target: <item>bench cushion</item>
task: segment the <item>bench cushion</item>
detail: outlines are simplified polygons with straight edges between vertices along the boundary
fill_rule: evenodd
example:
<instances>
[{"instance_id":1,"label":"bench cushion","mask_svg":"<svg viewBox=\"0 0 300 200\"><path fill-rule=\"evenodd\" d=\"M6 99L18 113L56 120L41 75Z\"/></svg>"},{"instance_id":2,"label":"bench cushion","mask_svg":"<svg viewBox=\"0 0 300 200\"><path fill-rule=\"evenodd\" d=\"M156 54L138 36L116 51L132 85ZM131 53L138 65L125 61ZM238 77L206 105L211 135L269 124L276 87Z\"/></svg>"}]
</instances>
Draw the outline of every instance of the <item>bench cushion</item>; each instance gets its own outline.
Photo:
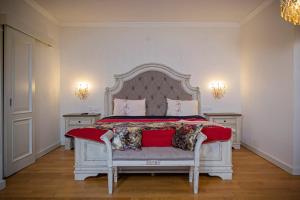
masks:
<instances>
[{"instance_id":1,"label":"bench cushion","mask_svg":"<svg viewBox=\"0 0 300 200\"><path fill-rule=\"evenodd\" d=\"M128 150L124 151L116 150L113 151L113 160L193 160L194 158L194 152L190 151L185 151L177 148L171 147L143 147L142 150L137 151L135 150Z\"/></svg>"}]
</instances>

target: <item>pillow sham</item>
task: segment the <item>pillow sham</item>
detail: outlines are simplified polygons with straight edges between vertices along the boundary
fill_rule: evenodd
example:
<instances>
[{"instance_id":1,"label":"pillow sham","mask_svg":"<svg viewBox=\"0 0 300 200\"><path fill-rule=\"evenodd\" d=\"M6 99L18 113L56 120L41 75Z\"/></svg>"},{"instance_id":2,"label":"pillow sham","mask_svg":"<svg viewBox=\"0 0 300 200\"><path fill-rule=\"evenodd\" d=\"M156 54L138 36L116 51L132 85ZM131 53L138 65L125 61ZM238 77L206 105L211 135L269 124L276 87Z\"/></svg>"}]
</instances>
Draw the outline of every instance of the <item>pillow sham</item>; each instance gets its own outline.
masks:
<instances>
[{"instance_id":1,"label":"pillow sham","mask_svg":"<svg viewBox=\"0 0 300 200\"><path fill-rule=\"evenodd\" d=\"M114 106L113 115L116 116L145 116L146 111L145 100L146 99L140 100L136 100L118 99L114 99Z\"/></svg>"},{"instance_id":2,"label":"pillow sham","mask_svg":"<svg viewBox=\"0 0 300 200\"><path fill-rule=\"evenodd\" d=\"M193 151L196 141L197 136L200 132L202 128L202 125L189 124L185 124L185 125L178 126L176 129L176 132L173 137L172 141L172 145L183 150Z\"/></svg>"},{"instance_id":3,"label":"pillow sham","mask_svg":"<svg viewBox=\"0 0 300 200\"><path fill-rule=\"evenodd\" d=\"M141 149L142 143L142 129L138 127L117 127L113 129L114 135L113 139L112 140L112 148L118 150L125 150L130 149L137 150Z\"/></svg>"},{"instance_id":4,"label":"pillow sham","mask_svg":"<svg viewBox=\"0 0 300 200\"><path fill-rule=\"evenodd\" d=\"M198 101L196 100L176 100L168 99L167 97L167 107L168 105L167 111L167 115L170 116L182 116L197 115L198 113Z\"/></svg>"}]
</instances>

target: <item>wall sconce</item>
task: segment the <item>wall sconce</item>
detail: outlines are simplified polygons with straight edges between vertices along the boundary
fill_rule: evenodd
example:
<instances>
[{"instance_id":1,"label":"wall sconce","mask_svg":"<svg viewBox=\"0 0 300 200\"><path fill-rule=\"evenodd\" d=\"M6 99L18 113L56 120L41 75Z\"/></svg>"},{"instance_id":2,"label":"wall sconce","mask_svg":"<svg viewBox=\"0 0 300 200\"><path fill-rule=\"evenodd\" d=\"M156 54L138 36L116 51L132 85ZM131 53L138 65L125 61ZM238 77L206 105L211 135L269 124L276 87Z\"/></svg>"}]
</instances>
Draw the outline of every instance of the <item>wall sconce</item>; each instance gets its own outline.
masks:
<instances>
[{"instance_id":1,"label":"wall sconce","mask_svg":"<svg viewBox=\"0 0 300 200\"><path fill-rule=\"evenodd\" d=\"M226 86L224 82L222 81L213 81L209 84L209 88L210 88L215 99L221 99L224 95L226 91Z\"/></svg>"},{"instance_id":2,"label":"wall sconce","mask_svg":"<svg viewBox=\"0 0 300 200\"><path fill-rule=\"evenodd\" d=\"M87 98L88 94L88 83L84 82L80 82L78 85L78 86L75 91L75 96L79 97L82 101L83 100Z\"/></svg>"}]
</instances>

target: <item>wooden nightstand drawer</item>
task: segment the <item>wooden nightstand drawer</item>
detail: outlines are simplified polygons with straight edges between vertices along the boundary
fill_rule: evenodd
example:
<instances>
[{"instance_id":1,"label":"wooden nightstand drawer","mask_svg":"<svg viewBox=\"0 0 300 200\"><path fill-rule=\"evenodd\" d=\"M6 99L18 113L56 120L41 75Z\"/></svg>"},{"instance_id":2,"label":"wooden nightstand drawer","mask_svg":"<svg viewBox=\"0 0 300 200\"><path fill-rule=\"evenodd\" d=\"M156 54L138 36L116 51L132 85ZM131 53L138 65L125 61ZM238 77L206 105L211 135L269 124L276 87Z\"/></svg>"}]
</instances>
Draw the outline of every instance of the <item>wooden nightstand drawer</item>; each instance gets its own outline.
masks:
<instances>
[{"instance_id":1,"label":"wooden nightstand drawer","mask_svg":"<svg viewBox=\"0 0 300 200\"><path fill-rule=\"evenodd\" d=\"M72 118L74 119L69 119L69 125L91 125L93 123L93 119L83 118Z\"/></svg>"},{"instance_id":2,"label":"wooden nightstand drawer","mask_svg":"<svg viewBox=\"0 0 300 200\"><path fill-rule=\"evenodd\" d=\"M224 124L236 124L236 119L234 118L213 118L213 121L217 123Z\"/></svg>"}]
</instances>

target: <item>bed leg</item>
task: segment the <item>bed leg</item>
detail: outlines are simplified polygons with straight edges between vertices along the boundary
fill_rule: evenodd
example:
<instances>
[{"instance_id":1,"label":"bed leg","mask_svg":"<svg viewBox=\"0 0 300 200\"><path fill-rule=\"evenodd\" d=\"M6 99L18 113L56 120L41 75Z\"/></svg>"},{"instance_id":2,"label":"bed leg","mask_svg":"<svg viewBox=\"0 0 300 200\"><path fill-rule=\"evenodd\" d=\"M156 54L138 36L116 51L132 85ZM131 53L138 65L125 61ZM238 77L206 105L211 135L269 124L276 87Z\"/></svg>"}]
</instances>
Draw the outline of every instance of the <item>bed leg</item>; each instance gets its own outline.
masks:
<instances>
[{"instance_id":1,"label":"bed leg","mask_svg":"<svg viewBox=\"0 0 300 200\"><path fill-rule=\"evenodd\" d=\"M112 167L109 167L108 172L108 193L111 194L112 194L113 188L113 172Z\"/></svg>"},{"instance_id":2,"label":"bed leg","mask_svg":"<svg viewBox=\"0 0 300 200\"><path fill-rule=\"evenodd\" d=\"M118 179L118 171L117 167L114 167L114 182L117 183Z\"/></svg>"},{"instance_id":3,"label":"bed leg","mask_svg":"<svg viewBox=\"0 0 300 200\"><path fill-rule=\"evenodd\" d=\"M194 170L194 194L197 194L198 193L199 181L199 167L196 167L195 165Z\"/></svg>"},{"instance_id":4,"label":"bed leg","mask_svg":"<svg viewBox=\"0 0 300 200\"><path fill-rule=\"evenodd\" d=\"M189 174L189 182L192 183L193 181L193 167L190 167Z\"/></svg>"}]
</instances>

